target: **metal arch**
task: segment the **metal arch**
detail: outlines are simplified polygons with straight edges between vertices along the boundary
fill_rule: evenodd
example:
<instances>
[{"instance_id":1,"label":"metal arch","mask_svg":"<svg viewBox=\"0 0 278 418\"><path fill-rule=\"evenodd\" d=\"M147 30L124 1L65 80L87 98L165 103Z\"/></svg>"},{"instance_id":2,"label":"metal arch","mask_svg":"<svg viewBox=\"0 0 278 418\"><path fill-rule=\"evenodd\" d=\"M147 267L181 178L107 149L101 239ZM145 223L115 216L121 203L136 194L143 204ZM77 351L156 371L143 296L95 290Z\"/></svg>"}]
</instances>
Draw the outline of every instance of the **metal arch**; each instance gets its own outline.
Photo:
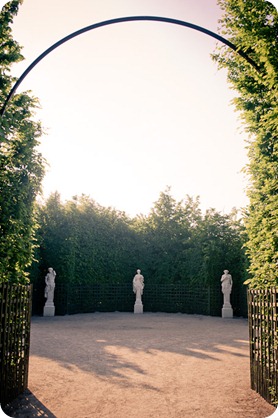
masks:
<instances>
[{"instance_id":1,"label":"metal arch","mask_svg":"<svg viewBox=\"0 0 278 418\"><path fill-rule=\"evenodd\" d=\"M151 21L164 22L178 25L190 28L196 30L214 38L220 41L228 46L235 51L255 68L258 72L260 71L259 67L245 52L238 48L232 43L219 35L209 30L197 25L191 23L176 19L164 17L156 16L130 16L128 17L124 17L116 18L96 23L83 28L72 33L63 38L54 44L46 50L32 62L26 70L22 74L14 85L7 97L2 108L0 112L0 116L4 115L6 108L10 100L13 96L17 89L24 79L33 68L46 56L55 49L64 43L71 39L91 30L101 27L106 26L113 24L125 22L136 21Z\"/></svg>"}]
</instances>

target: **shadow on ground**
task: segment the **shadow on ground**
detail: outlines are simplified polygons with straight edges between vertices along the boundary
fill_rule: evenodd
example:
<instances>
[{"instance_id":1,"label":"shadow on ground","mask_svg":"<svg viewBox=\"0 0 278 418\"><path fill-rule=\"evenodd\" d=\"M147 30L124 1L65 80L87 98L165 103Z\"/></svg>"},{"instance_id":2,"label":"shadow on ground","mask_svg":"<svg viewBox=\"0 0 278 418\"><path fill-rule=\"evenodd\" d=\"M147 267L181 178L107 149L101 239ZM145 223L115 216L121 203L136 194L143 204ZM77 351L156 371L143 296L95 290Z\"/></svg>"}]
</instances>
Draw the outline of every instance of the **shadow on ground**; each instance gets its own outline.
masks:
<instances>
[{"instance_id":1,"label":"shadow on ground","mask_svg":"<svg viewBox=\"0 0 278 418\"><path fill-rule=\"evenodd\" d=\"M17 397L14 401L2 408L3 412L8 416L14 418L30 418L34 417L49 418L56 418L56 416L47 408L34 396L32 392L27 389L24 393Z\"/></svg>"},{"instance_id":2,"label":"shadow on ground","mask_svg":"<svg viewBox=\"0 0 278 418\"><path fill-rule=\"evenodd\" d=\"M29 386L37 398L31 392L27 392L5 411L8 416L16 418L43 417L66 418L111 417L168 417L211 417L252 417L261 418L269 415L274 409L249 389L249 358L248 321L241 318L227 319L197 315L150 313L139 315L115 312L109 313L80 314L61 317L33 317L31 328L31 351L29 377ZM226 393L224 399L219 393Z\"/></svg>"},{"instance_id":3,"label":"shadow on ground","mask_svg":"<svg viewBox=\"0 0 278 418\"><path fill-rule=\"evenodd\" d=\"M248 325L245 319L224 320L220 318L180 314L150 314L136 315L128 313L97 313L95 314L82 314L60 317L33 317L32 321L31 346L31 354L58 362L63 367L70 370L77 367L84 371L95 374L100 378L105 377L113 377L121 381L117 383L130 385L128 379L123 376L122 371L128 369L139 374L146 374L140 365L126 359L124 353L128 351L139 356L146 355L155 357L157 352L167 352L178 354L184 357L193 357L197 359L218 362L217 354L228 354L238 358L249 356L245 349L248 344Z\"/></svg>"}]
</instances>

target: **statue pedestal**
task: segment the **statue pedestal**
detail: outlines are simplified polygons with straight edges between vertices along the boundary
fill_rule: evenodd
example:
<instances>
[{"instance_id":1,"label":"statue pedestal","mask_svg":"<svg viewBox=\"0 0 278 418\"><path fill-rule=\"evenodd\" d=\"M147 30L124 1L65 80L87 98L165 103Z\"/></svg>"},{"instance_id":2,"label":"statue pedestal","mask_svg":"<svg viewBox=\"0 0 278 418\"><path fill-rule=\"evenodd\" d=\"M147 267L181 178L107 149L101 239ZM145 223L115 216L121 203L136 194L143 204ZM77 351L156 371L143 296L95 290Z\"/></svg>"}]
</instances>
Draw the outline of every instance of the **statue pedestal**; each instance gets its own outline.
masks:
<instances>
[{"instance_id":1,"label":"statue pedestal","mask_svg":"<svg viewBox=\"0 0 278 418\"><path fill-rule=\"evenodd\" d=\"M55 314L55 307L53 302L46 302L45 306L44 307L43 316L54 316Z\"/></svg>"},{"instance_id":2,"label":"statue pedestal","mask_svg":"<svg viewBox=\"0 0 278 418\"><path fill-rule=\"evenodd\" d=\"M233 318L233 310L231 306L231 304L224 304L222 308L222 318Z\"/></svg>"},{"instance_id":3,"label":"statue pedestal","mask_svg":"<svg viewBox=\"0 0 278 418\"><path fill-rule=\"evenodd\" d=\"M134 314L142 314L143 312L143 305L141 301L136 301L134 307Z\"/></svg>"}]
</instances>

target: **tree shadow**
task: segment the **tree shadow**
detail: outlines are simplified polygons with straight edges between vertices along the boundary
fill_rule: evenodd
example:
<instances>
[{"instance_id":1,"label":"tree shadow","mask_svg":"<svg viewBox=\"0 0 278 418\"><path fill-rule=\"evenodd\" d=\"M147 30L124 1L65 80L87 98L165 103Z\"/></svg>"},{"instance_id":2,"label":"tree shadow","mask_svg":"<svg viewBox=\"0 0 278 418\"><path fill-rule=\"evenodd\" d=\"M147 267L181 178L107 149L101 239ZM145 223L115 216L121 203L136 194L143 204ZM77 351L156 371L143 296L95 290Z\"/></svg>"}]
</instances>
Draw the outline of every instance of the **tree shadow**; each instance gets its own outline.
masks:
<instances>
[{"instance_id":1,"label":"tree shadow","mask_svg":"<svg viewBox=\"0 0 278 418\"><path fill-rule=\"evenodd\" d=\"M47 418L57 418L52 412L41 403L31 391L27 389L13 401L4 407L2 407L3 412L10 417L15 418L25 418L23 417L30 418L34 417Z\"/></svg>"},{"instance_id":2,"label":"tree shadow","mask_svg":"<svg viewBox=\"0 0 278 418\"><path fill-rule=\"evenodd\" d=\"M143 356L154 361L158 353L175 353L185 358L190 356L202 360L209 360L213 362L220 362L218 354L227 354L237 357L248 357L245 349L249 340L245 339L248 332L247 321L243 319L225 320L221 318L181 314L148 314L110 313L82 314L60 317L32 317L31 348L31 354L39 357L43 357L56 362L64 368L74 371L76 367L84 371L96 375L98 379L105 380L109 379L121 386L139 385L146 386L142 379L136 379L136 384L130 376L144 376L149 372L144 369L142 361ZM148 383L148 389L159 391L156 387Z\"/></svg>"}]
</instances>

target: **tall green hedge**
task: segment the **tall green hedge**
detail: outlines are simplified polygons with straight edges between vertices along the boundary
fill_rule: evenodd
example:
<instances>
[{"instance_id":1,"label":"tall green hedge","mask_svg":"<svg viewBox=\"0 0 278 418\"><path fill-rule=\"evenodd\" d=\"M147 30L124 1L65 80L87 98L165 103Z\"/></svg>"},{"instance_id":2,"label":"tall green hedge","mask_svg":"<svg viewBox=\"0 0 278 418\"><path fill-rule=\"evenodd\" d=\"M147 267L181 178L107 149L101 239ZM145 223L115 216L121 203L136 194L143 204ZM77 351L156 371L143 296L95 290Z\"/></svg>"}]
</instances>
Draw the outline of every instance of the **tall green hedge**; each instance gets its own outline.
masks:
<instances>
[{"instance_id":1,"label":"tall green hedge","mask_svg":"<svg viewBox=\"0 0 278 418\"><path fill-rule=\"evenodd\" d=\"M0 282L5 281L27 283L27 270L32 260L34 245L34 234L36 225L35 216L35 200L40 188L44 171L43 158L37 150L38 140L42 132L40 123L34 121L34 111L39 103L28 92L15 95L8 106L4 115L0 120ZM21 49L17 42L13 39L11 27L14 18L18 11L20 1L12 1L3 6L0 17L0 106L2 106L15 80L10 74L12 64L22 60Z\"/></svg>"},{"instance_id":2,"label":"tall green hedge","mask_svg":"<svg viewBox=\"0 0 278 418\"><path fill-rule=\"evenodd\" d=\"M248 193L250 200L250 204L246 212L245 221L248 237L246 245L247 251L250 261L250 272L251 276L249 283L251 287L267 287L277 285L278 281L278 150L278 59L277 48L278 26L278 12L270 2L263 0L219 0L218 2L223 11L223 15L220 21L221 33L232 42L247 53L259 67L258 72L244 60L231 50L223 47L214 57L220 65L228 70L228 81L236 92L237 96L234 102L237 109L240 113L246 129L250 136L247 144L249 159L249 163L246 169L250 182Z\"/></svg>"},{"instance_id":3,"label":"tall green hedge","mask_svg":"<svg viewBox=\"0 0 278 418\"><path fill-rule=\"evenodd\" d=\"M32 270L32 282L40 280L42 283L48 267L53 267L57 273L57 282L62 283L86 284L97 283L129 283L137 268L141 269L147 280L153 283L192 283L197 282L208 286L220 283L220 278L224 269L230 270L236 284L241 284L246 278L247 261L243 247L246 238L243 225L234 212L229 215L223 215L212 209L202 214L199 207L199 201L188 197L179 203L171 196L170 189L162 193L148 216L138 216L132 219L125 214L110 208L103 208L90 198L85 196L77 197L65 203L61 202L59 194L53 194L44 205L40 206L38 241L40 245L37 254L39 262Z\"/></svg>"}]
</instances>

